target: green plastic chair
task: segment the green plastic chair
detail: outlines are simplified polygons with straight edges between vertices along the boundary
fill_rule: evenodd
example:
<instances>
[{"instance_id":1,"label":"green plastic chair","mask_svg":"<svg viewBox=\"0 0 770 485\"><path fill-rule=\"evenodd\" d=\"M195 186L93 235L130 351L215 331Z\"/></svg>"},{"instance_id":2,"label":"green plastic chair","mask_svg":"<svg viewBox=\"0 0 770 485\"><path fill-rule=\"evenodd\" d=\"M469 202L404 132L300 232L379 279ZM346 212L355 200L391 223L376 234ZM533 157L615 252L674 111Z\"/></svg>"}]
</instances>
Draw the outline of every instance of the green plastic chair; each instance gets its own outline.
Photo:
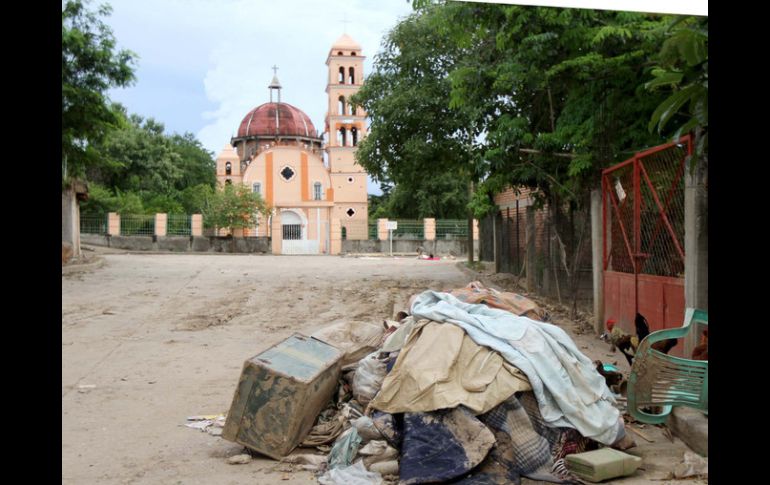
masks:
<instances>
[{"instance_id":1,"label":"green plastic chair","mask_svg":"<svg viewBox=\"0 0 770 485\"><path fill-rule=\"evenodd\" d=\"M708 312L703 310L687 308L683 327L652 332L640 343L636 353L628 383L627 401L629 414L638 421L651 424L660 424L666 421L674 406L686 406L698 409L708 414L708 361L699 361L671 356L650 348L653 343L671 338L683 338L690 332L694 323L708 325ZM657 414L648 413L641 409L659 407L663 410Z\"/></svg>"}]
</instances>

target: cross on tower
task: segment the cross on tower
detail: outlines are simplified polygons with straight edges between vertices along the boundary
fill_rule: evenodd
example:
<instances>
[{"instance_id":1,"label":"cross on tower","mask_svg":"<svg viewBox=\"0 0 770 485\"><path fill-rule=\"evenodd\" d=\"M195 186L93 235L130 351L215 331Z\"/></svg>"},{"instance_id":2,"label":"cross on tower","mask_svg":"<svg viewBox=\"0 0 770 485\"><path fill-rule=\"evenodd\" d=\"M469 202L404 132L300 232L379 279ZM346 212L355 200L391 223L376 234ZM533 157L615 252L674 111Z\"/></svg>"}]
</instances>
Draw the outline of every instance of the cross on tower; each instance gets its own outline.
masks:
<instances>
[{"instance_id":1,"label":"cross on tower","mask_svg":"<svg viewBox=\"0 0 770 485\"><path fill-rule=\"evenodd\" d=\"M346 25L347 23L351 23L351 21L347 20L347 15L345 12L343 21L343 29L345 34L346 32Z\"/></svg>"},{"instance_id":2,"label":"cross on tower","mask_svg":"<svg viewBox=\"0 0 770 485\"><path fill-rule=\"evenodd\" d=\"M278 68L275 64L272 68L274 71L274 76L278 74L277 73Z\"/></svg>"}]
</instances>

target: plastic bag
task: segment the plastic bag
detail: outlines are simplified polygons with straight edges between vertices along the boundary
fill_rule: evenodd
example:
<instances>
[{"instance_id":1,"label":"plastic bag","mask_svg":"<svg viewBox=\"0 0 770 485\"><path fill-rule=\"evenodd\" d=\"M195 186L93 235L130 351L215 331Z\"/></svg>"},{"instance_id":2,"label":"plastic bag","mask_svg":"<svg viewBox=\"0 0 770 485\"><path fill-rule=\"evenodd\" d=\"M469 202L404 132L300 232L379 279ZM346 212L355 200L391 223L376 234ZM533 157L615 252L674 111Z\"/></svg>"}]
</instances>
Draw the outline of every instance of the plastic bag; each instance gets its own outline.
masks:
<instances>
[{"instance_id":1,"label":"plastic bag","mask_svg":"<svg viewBox=\"0 0 770 485\"><path fill-rule=\"evenodd\" d=\"M382 477L380 473L367 471L364 466L361 460L352 465L347 467L332 469L328 470L325 474L318 478L318 482L322 485L382 485L383 481Z\"/></svg>"},{"instance_id":2,"label":"plastic bag","mask_svg":"<svg viewBox=\"0 0 770 485\"><path fill-rule=\"evenodd\" d=\"M383 359L378 357L380 352L378 351L368 355L360 361L354 375L352 385L352 390L354 398L360 403L365 406L372 400L379 390L387 372L387 358Z\"/></svg>"},{"instance_id":3,"label":"plastic bag","mask_svg":"<svg viewBox=\"0 0 770 485\"><path fill-rule=\"evenodd\" d=\"M355 428L351 427L338 437L328 455L328 463L330 469L342 467L347 467L354 459L361 443L361 439Z\"/></svg>"},{"instance_id":4,"label":"plastic bag","mask_svg":"<svg viewBox=\"0 0 770 485\"><path fill-rule=\"evenodd\" d=\"M366 416L362 416L350 422L354 428L355 427L363 441L367 442L370 440L379 440L383 438L381 434L370 417Z\"/></svg>"}]
</instances>

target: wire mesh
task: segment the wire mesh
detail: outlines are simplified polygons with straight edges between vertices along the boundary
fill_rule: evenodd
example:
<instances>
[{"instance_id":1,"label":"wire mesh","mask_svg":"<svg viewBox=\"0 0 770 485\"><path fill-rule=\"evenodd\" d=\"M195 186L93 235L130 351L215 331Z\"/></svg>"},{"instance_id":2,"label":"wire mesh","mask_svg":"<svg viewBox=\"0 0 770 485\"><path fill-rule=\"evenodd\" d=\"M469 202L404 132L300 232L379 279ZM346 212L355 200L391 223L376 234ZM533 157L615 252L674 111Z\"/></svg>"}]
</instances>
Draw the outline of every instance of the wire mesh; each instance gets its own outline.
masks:
<instances>
[{"instance_id":1,"label":"wire mesh","mask_svg":"<svg viewBox=\"0 0 770 485\"><path fill-rule=\"evenodd\" d=\"M107 215L98 215L80 214L80 232L84 234L107 234Z\"/></svg>"},{"instance_id":2,"label":"wire mesh","mask_svg":"<svg viewBox=\"0 0 770 485\"><path fill-rule=\"evenodd\" d=\"M440 239L467 238L468 234L468 221L460 219L440 219L436 221L436 238Z\"/></svg>"},{"instance_id":3,"label":"wire mesh","mask_svg":"<svg viewBox=\"0 0 770 485\"><path fill-rule=\"evenodd\" d=\"M684 175L686 151L683 146L673 146L652 153L616 169L604 175L604 189L610 244L608 270L630 273L634 272L660 276L682 277L684 273ZM638 199L639 219L635 221L634 210ZM634 185L635 175L639 183L638 190ZM638 267L634 268L634 259Z\"/></svg>"},{"instance_id":4,"label":"wire mesh","mask_svg":"<svg viewBox=\"0 0 770 485\"><path fill-rule=\"evenodd\" d=\"M184 214L168 214L167 219L167 229L166 234L170 236L187 236L191 235L191 216Z\"/></svg>"},{"instance_id":5,"label":"wire mesh","mask_svg":"<svg viewBox=\"0 0 770 485\"><path fill-rule=\"evenodd\" d=\"M683 147L673 146L644 158L639 161L641 202L640 221L640 273L663 276L684 277L684 161L686 153Z\"/></svg>"},{"instance_id":6,"label":"wire mesh","mask_svg":"<svg viewBox=\"0 0 770 485\"><path fill-rule=\"evenodd\" d=\"M424 224L422 220L397 220L397 229L393 231L393 239L416 239L420 240L424 239Z\"/></svg>"},{"instance_id":7,"label":"wire mesh","mask_svg":"<svg viewBox=\"0 0 770 485\"><path fill-rule=\"evenodd\" d=\"M632 254L635 248L634 229L634 204L635 196L633 180L634 170L634 164L628 164L614 171L605 178L605 189L608 201L608 219L610 224L611 240L608 269L621 272L634 273L634 266Z\"/></svg>"},{"instance_id":8,"label":"wire mesh","mask_svg":"<svg viewBox=\"0 0 770 485\"><path fill-rule=\"evenodd\" d=\"M120 214L120 235L154 235L154 225L155 215L142 215Z\"/></svg>"},{"instance_id":9,"label":"wire mesh","mask_svg":"<svg viewBox=\"0 0 770 485\"><path fill-rule=\"evenodd\" d=\"M371 240L378 240L377 221L370 221L368 224L368 239Z\"/></svg>"}]
</instances>

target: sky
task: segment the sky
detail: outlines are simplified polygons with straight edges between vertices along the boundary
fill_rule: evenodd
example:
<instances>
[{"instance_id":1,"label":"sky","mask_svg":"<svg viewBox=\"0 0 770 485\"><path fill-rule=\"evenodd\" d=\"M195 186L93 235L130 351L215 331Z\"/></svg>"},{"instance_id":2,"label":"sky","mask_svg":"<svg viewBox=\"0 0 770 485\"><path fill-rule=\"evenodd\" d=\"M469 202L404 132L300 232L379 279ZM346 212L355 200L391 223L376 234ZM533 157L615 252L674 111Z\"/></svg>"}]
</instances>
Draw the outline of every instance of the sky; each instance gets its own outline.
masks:
<instances>
[{"instance_id":1,"label":"sky","mask_svg":"<svg viewBox=\"0 0 770 485\"><path fill-rule=\"evenodd\" d=\"M119 48L134 51L138 56L135 84L130 87L110 90L109 97L127 107L128 111L164 123L167 133L192 132L215 157L235 133L243 117L253 108L269 101L268 85L273 77L272 65L278 65L277 75L282 87L282 100L306 112L319 132L323 130L327 103L326 87L327 73L326 58L333 43L345 32L360 44L365 57L364 75L371 73L374 55L379 51L381 40L398 21L411 13L411 1L402 0L106 0L113 8L112 14L104 20L112 29ZM380 194L379 186L369 180L369 193Z\"/></svg>"}]
</instances>

